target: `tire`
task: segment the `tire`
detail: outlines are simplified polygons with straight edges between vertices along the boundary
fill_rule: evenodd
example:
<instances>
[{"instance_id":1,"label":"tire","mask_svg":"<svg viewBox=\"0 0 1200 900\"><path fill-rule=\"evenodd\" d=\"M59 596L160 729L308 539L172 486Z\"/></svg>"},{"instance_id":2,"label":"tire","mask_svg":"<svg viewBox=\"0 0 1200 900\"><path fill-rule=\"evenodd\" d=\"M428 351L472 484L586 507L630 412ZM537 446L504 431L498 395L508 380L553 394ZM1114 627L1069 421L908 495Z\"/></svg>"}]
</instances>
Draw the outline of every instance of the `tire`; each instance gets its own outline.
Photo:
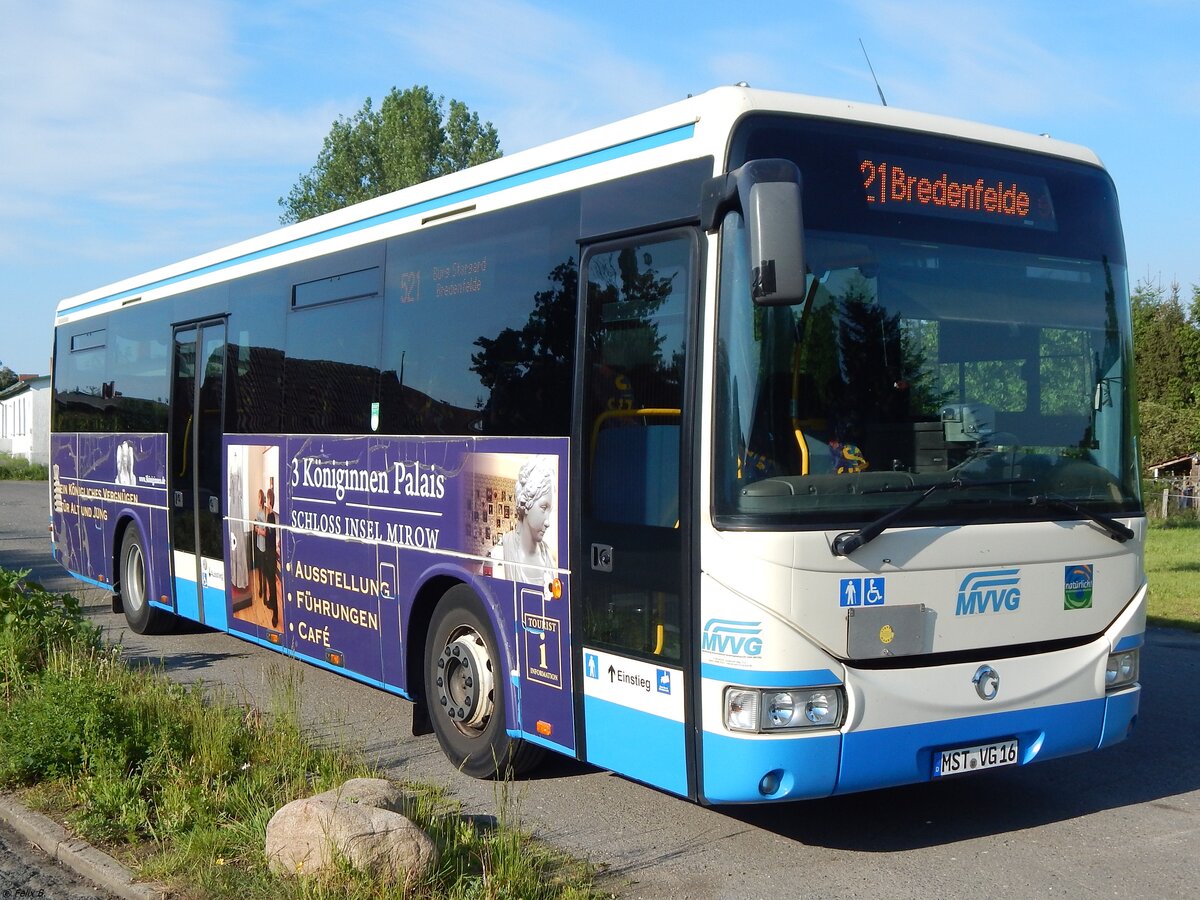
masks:
<instances>
[{"instance_id":1,"label":"tire","mask_svg":"<svg viewBox=\"0 0 1200 900\"><path fill-rule=\"evenodd\" d=\"M444 754L461 771L475 778L493 778L524 774L540 763L544 749L509 736L506 729L507 676L490 621L478 596L467 585L457 585L444 595L433 612L425 648L425 696L432 724Z\"/></svg>"},{"instance_id":2,"label":"tire","mask_svg":"<svg viewBox=\"0 0 1200 900\"><path fill-rule=\"evenodd\" d=\"M173 616L155 608L149 603L147 564L142 542L136 526L131 525L124 531L119 560L119 578L118 587L124 615L131 630L139 634L156 634L166 630L170 627Z\"/></svg>"}]
</instances>

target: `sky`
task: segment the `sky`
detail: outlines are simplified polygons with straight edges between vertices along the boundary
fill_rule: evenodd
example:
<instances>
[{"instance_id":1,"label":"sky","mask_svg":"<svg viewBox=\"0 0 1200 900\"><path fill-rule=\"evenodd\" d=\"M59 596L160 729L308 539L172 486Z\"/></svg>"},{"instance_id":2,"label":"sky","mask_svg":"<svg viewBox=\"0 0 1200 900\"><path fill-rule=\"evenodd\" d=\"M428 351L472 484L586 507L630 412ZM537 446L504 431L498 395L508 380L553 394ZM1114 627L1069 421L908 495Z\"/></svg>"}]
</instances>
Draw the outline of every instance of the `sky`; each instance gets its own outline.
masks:
<instances>
[{"instance_id":1,"label":"sky","mask_svg":"<svg viewBox=\"0 0 1200 900\"><path fill-rule=\"evenodd\" d=\"M1200 147L1200 4L1193 0L791 0L787 2L466 0L0 0L0 363L24 374L48 373L54 310L61 299L278 228L281 198L311 168L334 119L355 114L366 99L419 84L464 103L496 127L507 154L731 83L873 103L880 101L859 41L864 44L889 105L984 122L1082 143L1098 153L1117 183L1132 283L1180 284L1186 301L1200 278L1200 176L1185 156Z\"/></svg>"}]
</instances>

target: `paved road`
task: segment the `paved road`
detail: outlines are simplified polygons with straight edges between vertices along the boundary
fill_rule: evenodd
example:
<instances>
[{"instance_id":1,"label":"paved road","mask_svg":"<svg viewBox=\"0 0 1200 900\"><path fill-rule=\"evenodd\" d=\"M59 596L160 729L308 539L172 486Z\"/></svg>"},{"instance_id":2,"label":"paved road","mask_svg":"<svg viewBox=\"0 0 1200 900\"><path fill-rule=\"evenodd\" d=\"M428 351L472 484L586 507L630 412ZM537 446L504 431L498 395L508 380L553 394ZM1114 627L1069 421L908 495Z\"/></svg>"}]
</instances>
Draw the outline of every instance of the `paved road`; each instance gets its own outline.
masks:
<instances>
[{"instance_id":1,"label":"paved road","mask_svg":"<svg viewBox=\"0 0 1200 900\"><path fill-rule=\"evenodd\" d=\"M524 824L559 846L606 866L621 897L682 898L820 897L824 898L1033 897L1087 897L1192 898L1200 887L1200 637L1170 630L1151 630L1143 659L1144 694L1139 729L1130 741L1099 753L951 781L800 804L715 810L702 808L572 761L560 760L509 790ZM448 784L470 811L492 811L505 793L494 785L459 776L444 760L433 737L411 738L409 704L368 687L289 661L229 636L194 627L177 634L146 639L125 632L123 618L109 615L107 597L62 575L47 561L45 485L0 483L0 566L31 568L52 589L79 593L113 639L121 639L132 657L163 658L168 672L180 680L222 684L239 700L261 701L282 672L303 678L306 716L323 739L358 741L392 777Z\"/></svg>"},{"instance_id":2,"label":"paved road","mask_svg":"<svg viewBox=\"0 0 1200 900\"><path fill-rule=\"evenodd\" d=\"M95 900L109 896L93 887L73 872L57 865L43 853L6 827L0 824L0 898L7 900Z\"/></svg>"}]
</instances>

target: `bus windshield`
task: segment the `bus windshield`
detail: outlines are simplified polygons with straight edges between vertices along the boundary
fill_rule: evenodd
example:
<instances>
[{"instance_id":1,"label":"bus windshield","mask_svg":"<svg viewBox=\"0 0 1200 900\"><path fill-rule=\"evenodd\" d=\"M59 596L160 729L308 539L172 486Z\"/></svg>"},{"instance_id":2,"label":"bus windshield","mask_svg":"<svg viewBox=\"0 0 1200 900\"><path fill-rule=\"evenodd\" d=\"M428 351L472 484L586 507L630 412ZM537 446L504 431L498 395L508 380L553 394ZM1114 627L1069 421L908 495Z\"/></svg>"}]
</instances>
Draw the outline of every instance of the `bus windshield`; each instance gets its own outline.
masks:
<instances>
[{"instance_id":1,"label":"bus windshield","mask_svg":"<svg viewBox=\"0 0 1200 900\"><path fill-rule=\"evenodd\" d=\"M780 157L793 159L802 170L809 288L805 302L794 306L756 307L750 297L744 226L737 212L724 220L718 337L714 509L724 527L813 527L868 521L939 482L977 483L977 490L937 490L905 516L906 522L945 523L1061 518L1064 504L1095 514L1132 513L1140 509L1133 434L1127 282L1114 190L1102 169L1050 158L859 126L775 119L750 123L735 147L745 158Z\"/></svg>"}]
</instances>

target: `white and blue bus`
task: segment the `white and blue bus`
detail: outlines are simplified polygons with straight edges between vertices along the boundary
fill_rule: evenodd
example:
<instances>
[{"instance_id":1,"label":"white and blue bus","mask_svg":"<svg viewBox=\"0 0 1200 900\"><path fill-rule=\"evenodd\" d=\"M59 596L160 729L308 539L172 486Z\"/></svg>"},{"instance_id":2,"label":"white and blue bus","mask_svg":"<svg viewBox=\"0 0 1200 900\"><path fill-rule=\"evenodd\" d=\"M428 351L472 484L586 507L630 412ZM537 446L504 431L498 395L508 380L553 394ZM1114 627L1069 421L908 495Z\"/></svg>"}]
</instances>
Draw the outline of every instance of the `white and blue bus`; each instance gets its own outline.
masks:
<instances>
[{"instance_id":1,"label":"white and blue bus","mask_svg":"<svg viewBox=\"0 0 1200 900\"><path fill-rule=\"evenodd\" d=\"M886 108L730 87L397 192L63 301L56 313L51 497L53 555L80 580L106 588L137 633L190 619L413 700L415 732L434 732L452 764L475 776L529 770L548 749L706 804L812 798L935 779L1103 748L1127 737L1137 718L1146 597L1126 263L1113 183L1091 151L1043 137Z\"/></svg>"}]
</instances>

